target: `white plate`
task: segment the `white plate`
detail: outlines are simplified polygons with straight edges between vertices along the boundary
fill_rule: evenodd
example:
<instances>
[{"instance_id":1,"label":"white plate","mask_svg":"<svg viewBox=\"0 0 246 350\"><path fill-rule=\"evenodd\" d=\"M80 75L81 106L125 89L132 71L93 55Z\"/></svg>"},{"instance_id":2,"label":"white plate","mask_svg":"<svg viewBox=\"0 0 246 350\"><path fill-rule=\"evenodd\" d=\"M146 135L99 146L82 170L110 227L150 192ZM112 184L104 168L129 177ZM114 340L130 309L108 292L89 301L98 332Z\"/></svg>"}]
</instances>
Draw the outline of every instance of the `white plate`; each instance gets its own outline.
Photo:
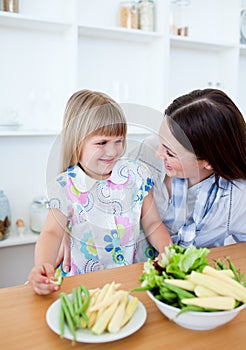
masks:
<instances>
[{"instance_id":1,"label":"white plate","mask_svg":"<svg viewBox=\"0 0 246 350\"><path fill-rule=\"evenodd\" d=\"M93 343L100 343L109 342L121 339L126 337L134 333L142 327L145 322L147 315L146 309L143 304L139 301L137 309L134 314L130 320L119 332L115 333L111 333L105 332L100 335L96 335L92 333L90 329L77 329L76 334L77 340L78 342ZM53 303L51 305L47 311L46 315L46 319L47 323L51 330L60 335L59 324L60 302L60 298ZM67 326L65 324L64 338L72 340L73 338Z\"/></svg>"}]
</instances>

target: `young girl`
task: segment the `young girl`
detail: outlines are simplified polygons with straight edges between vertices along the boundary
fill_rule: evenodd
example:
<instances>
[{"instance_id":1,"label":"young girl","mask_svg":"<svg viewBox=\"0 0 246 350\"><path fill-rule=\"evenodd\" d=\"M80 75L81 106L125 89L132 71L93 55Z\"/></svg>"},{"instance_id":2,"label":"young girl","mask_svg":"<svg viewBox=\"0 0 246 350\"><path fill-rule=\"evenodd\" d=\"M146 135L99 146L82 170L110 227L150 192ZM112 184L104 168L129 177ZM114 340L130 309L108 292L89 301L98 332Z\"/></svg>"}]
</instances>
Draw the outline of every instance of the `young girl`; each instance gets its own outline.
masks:
<instances>
[{"instance_id":1,"label":"young girl","mask_svg":"<svg viewBox=\"0 0 246 350\"><path fill-rule=\"evenodd\" d=\"M153 249L147 242L145 236L156 250L161 253L166 245L171 243L170 237L161 220L153 200L151 189L153 185L147 168L134 161L120 159L125 149L127 126L125 117L119 105L105 94L86 90L81 90L72 95L67 104L64 117L62 140L63 149L62 172L53 183L49 184L48 189L50 209L46 223L36 245L35 252L35 264L28 278L37 294L48 294L60 288L49 281L54 278L54 270L59 249L65 232L70 235L71 255L71 274L76 274L127 265L153 257ZM144 233L140 229L140 219Z\"/></svg>"}]
</instances>

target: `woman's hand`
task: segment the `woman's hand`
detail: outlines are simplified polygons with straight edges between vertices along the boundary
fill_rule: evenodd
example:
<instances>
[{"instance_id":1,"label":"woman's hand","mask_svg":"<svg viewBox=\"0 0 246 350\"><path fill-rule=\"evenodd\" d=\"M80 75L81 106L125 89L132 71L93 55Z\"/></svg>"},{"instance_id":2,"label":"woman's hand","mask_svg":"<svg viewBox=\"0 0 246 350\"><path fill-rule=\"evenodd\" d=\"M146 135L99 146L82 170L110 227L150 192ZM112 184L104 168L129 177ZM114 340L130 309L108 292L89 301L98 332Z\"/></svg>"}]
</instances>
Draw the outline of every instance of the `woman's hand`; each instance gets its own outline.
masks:
<instances>
[{"instance_id":1,"label":"woman's hand","mask_svg":"<svg viewBox=\"0 0 246 350\"><path fill-rule=\"evenodd\" d=\"M56 266L58 266L61 262L62 264L62 268L64 272L69 272L71 267L71 260L70 243L70 239L69 234L65 232L63 238L58 254L56 262Z\"/></svg>"},{"instance_id":2,"label":"woman's hand","mask_svg":"<svg viewBox=\"0 0 246 350\"><path fill-rule=\"evenodd\" d=\"M29 275L28 278L29 283L31 284L35 292L40 295L46 295L59 290L60 286L52 284L50 281L55 279L54 277L55 271L54 266L49 263L45 263L43 264L34 266Z\"/></svg>"}]
</instances>

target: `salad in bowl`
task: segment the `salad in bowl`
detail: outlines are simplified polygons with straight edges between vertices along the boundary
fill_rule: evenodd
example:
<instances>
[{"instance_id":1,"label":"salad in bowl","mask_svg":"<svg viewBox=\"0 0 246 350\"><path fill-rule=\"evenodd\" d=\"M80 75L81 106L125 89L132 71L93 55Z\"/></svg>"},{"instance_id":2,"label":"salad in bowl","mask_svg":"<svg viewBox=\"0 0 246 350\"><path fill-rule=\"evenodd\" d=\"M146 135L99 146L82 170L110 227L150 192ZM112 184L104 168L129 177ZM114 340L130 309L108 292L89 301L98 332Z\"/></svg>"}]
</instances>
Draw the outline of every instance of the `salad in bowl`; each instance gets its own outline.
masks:
<instances>
[{"instance_id":1,"label":"salad in bowl","mask_svg":"<svg viewBox=\"0 0 246 350\"><path fill-rule=\"evenodd\" d=\"M147 291L148 296L153 300L160 311L167 317L176 323L186 328L203 330L214 328L228 322L236 316L246 306L246 284L241 273L228 258L214 261L214 266L210 266L208 260L209 249L205 248L197 248L193 245L186 249L174 244L165 248L161 260L149 260L144 263L144 270L140 277L141 287L134 290L137 291Z\"/></svg>"}]
</instances>

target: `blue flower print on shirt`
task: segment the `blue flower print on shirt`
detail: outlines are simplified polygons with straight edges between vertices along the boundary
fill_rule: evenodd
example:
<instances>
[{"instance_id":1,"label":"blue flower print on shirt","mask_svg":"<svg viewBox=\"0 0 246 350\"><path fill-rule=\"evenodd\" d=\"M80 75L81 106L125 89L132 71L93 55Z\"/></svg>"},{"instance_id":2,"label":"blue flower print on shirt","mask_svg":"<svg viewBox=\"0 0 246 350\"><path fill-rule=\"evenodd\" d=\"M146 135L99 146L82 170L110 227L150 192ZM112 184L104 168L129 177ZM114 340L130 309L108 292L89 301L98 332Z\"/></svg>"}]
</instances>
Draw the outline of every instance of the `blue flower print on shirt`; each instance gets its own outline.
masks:
<instances>
[{"instance_id":1,"label":"blue flower print on shirt","mask_svg":"<svg viewBox=\"0 0 246 350\"><path fill-rule=\"evenodd\" d=\"M95 244L93 235L91 231L86 233L85 233L83 237L83 241L80 242L81 246L80 250L84 255L86 259L90 259L94 261L97 261L98 259L97 250Z\"/></svg>"},{"instance_id":2,"label":"blue flower print on shirt","mask_svg":"<svg viewBox=\"0 0 246 350\"><path fill-rule=\"evenodd\" d=\"M104 241L110 243L105 246L105 251L111 253L112 255L113 261L117 264L123 264L125 263L124 254L121 248L121 244L119 234L117 231L118 230L111 230L111 233L104 236Z\"/></svg>"},{"instance_id":3,"label":"blue flower print on shirt","mask_svg":"<svg viewBox=\"0 0 246 350\"><path fill-rule=\"evenodd\" d=\"M125 263L124 254L121 248L120 247L116 247L113 254L113 259L115 263L119 264L123 264Z\"/></svg>"},{"instance_id":4,"label":"blue flower print on shirt","mask_svg":"<svg viewBox=\"0 0 246 350\"><path fill-rule=\"evenodd\" d=\"M57 182L63 187L65 187L67 183L65 178L65 180L64 181L64 176L62 175L57 178ZM73 178L77 177L76 176L76 172L74 170L75 168L73 167L71 167L67 169L68 175Z\"/></svg>"},{"instance_id":5,"label":"blue flower print on shirt","mask_svg":"<svg viewBox=\"0 0 246 350\"><path fill-rule=\"evenodd\" d=\"M143 202L144 196L146 193L147 195L149 191L153 186L154 184L151 178L147 178L144 184L142 184L138 190L138 192L133 195L132 198L133 202L139 202L141 204Z\"/></svg>"},{"instance_id":6,"label":"blue flower print on shirt","mask_svg":"<svg viewBox=\"0 0 246 350\"><path fill-rule=\"evenodd\" d=\"M75 178L76 176L76 172L74 172L75 167L69 167L67 170L69 176Z\"/></svg>"},{"instance_id":7,"label":"blue flower print on shirt","mask_svg":"<svg viewBox=\"0 0 246 350\"><path fill-rule=\"evenodd\" d=\"M63 176L59 176L57 179L57 182L62 186L60 187L65 187L66 183L67 182L63 180Z\"/></svg>"},{"instance_id":8,"label":"blue flower print on shirt","mask_svg":"<svg viewBox=\"0 0 246 350\"><path fill-rule=\"evenodd\" d=\"M146 258L148 258L152 260L154 260L155 259L157 255L155 249L151 246L149 246L151 245L147 246L145 250L145 254Z\"/></svg>"},{"instance_id":9,"label":"blue flower print on shirt","mask_svg":"<svg viewBox=\"0 0 246 350\"><path fill-rule=\"evenodd\" d=\"M151 178L147 178L145 185L145 192L149 192L149 190L153 187L154 183Z\"/></svg>"}]
</instances>

